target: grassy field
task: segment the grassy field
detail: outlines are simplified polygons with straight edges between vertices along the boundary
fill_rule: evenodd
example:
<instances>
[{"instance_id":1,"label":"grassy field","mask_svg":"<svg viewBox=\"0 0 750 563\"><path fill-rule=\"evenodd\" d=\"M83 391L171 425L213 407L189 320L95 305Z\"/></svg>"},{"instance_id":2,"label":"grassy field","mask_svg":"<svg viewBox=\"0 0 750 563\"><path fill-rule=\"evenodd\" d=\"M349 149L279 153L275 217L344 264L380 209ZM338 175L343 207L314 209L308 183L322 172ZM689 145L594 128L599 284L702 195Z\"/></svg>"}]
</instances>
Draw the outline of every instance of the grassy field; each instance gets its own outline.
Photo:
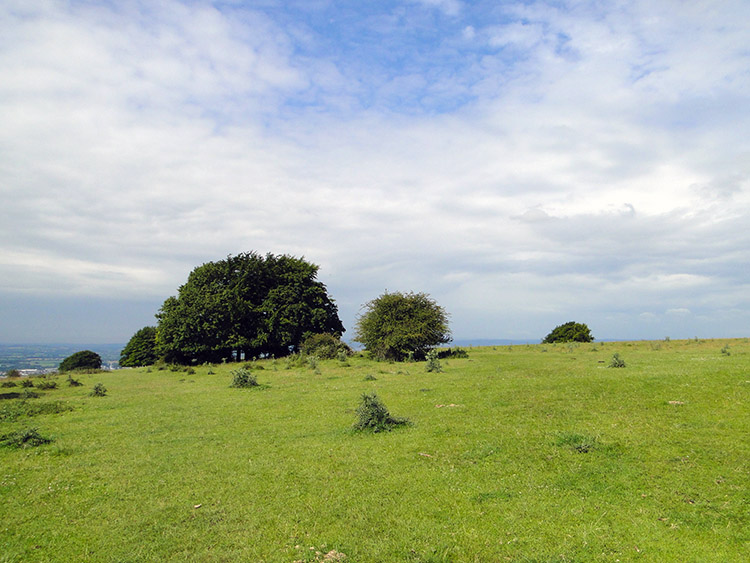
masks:
<instances>
[{"instance_id":1,"label":"grassy field","mask_svg":"<svg viewBox=\"0 0 750 563\"><path fill-rule=\"evenodd\" d=\"M33 427L53 442L33 448L0 447L0 561L200 561L301 562L480 561L750 561L750 343L746 339L469 348L469 358L442 360L443 373L426 373L424 363L380 364L361 357L294 367L283 360L258 362L259 389L230 389L232 366L197 367L194 372L141 369L79 376L83 387L69 387L61 376L56 390L40 391L37 399L12 398L22 387L0 389L0 435ZM408 417L414 425L381 434L352 432L360 395L375 390L394 415ZM623 369L607 368L615 351L627 363ZM108 389L106 397L89 396L98 381ZM45 408L62 412L34 415Z\"/></svg>"}]
</instances>

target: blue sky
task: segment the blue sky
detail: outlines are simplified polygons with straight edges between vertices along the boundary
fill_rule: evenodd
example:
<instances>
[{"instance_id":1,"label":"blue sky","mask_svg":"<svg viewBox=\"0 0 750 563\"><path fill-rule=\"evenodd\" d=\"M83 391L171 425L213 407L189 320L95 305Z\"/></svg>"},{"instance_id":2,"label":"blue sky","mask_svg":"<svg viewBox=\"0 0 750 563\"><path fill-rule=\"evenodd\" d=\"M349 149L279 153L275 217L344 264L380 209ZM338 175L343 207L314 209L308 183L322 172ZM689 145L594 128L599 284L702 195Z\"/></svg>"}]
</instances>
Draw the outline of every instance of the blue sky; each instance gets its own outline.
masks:
<instances>
[{"instance_id":1,"label":"blue sky","mask_svg":"<svg viewBox=\"0 0 750 563\"><path fill-rule=\"evenodd\" d=\"M747 336L750 328L750 95L750 4L744 1L660 2L406 0L381 2L285 1L197 1L121 2L5 0L0 13L0 342L125 342L138 328L155 322L153 315L198 264L246 251L294 254L316 263L350 330L363 303L386 291L426 291L449 311L455 338L503 338L538 341L554 326L570 320L586 322L599 339L725 337Z\"/></svg>"}]
</instances>

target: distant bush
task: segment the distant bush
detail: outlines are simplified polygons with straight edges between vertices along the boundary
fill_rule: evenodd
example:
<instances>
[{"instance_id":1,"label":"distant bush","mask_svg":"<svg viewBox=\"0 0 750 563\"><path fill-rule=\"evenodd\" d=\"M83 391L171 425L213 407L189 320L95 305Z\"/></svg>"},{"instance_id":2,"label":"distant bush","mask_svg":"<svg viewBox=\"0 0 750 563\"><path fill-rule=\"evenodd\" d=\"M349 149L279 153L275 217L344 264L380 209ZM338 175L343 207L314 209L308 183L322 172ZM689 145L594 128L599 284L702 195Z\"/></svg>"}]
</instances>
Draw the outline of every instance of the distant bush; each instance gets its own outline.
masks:
<instances>
[{"instance_id":1,"label":"distant bush","mask_svg":"<svg viewBox=\"0 0 750 563\"><path fill-rule=\"evenodd\" d=\"M25 388L30 388L34 387L34 383L33 382L30 378L26 378L26 379L21 380L21 386Z\"/></svg>"},{"instance_id":2,"label":"distant bush","mask_svg":"<svg viewBox=\"0 0 750 563\"><path fill-rule=\"evenodd\" d=\"M35 427L26 429L16 431L0 436L0 446L18 448L25 448L34 447L49 443L53 440L45 437L41 436Z\"/></svg>"},{"instance_id":3,"label":"distant bush","mask_svg":"<svg viewBox=\"0 0 750 563\"><path fill-rule=\"evenodd\" d=\"M57 382L53 380L41 379L36 383L36 388L42 390L47 390L56 389L58 386Z\"/></svg>"},{"instance_id":4,"label":"distant bush","mask_svg":"<svg viewBox=\"0 0 750 563\"><path fill-rule=\"evenodd\" d=\"M608 366L608 367L613 368L622 368L626 367L626 364L624 360L620 357L618 353L615 353L612 358Z\"/></svg>"},{"instance_id":5,"label":"distant bush","mask_svg":"<svg viewBox=\"0 0 750 563\"><path fill-rule=\"evenodd\" d=\"M102 397L106 396L107 392L107 390L102 383L97 383L93 388L91 394L90 392L90 396L97 397Z\"/></svg>"},{"instance_id":6,"label":"distant bush","mask_svg":"<svg viewBox=\"0 0 750 563\"><path fill-rule=\"evenodd\" d=\"M74 387L82 386L84 384L80 382L80 381L73 378L69 375L67 380L69 386Z\"/></svg>"},{"instance_id":7,"label":"distant bush","mask_svg":"<svg viewBox=\"0 0 750 563\"><path fill-rule=\"evenodd\" d=\"M365 382L366 381L374 381L378 379L372 374L369 374L364 377Z\"/></svg>"},{"instance_id":8,"label":"distant bush","mask_svg":"<svg viewBox=\"0 0 750 563\"><path fill-rule=\"evenodd\" d=\"M58 369L61 372L83 369L100 369L102 365L102 361L99 355L89 350L85 350L77 352L66 358L61 362Z\"/></svg>"},{"instance_id":9,"label":"distant bush","mask_svg":"<svg viewBox=\"0 0 750 563\"><path fill-rule=\"evenodd\" d=\"M255 387L259 385L255 376L247 368L240 368L232 372L233 378L230 387L237 388L246 388Z\"/></svg>"},{"instance_id":10,"label":"distant bush","mask_svg":"<svg viewBox=\"0 0 750 563\"><path fill-rule=\"evenodd\" d=\"M18 384L14 381L11 381L7 380L0 383L0 387L7 388L16 387L17 385Z\"/></svg>"},{"instance_id":11,"label":"distant bush","mask_svg":"<svg viewBox=\"0 0 750 563\"><path fill-rule=\"evenodd\" d=\"M15 369L11 369L5 373L6 377L11 378L17 378L21 376L21 374L19 370Z\"/></svg>"},{"instance_id":12,"label":"distant bush","mask_svg":"<svg viewBox=\"0 0 750 563\"><path fill-rule=\"evenodd\" d=\"M352 348L332 334L326 333L318 333L307 336L302 342L299 349L302 354L310 356L316 356L322 360L339 358L342 354L347 357L353 354Z\"/></svg>"},{"instance_id":13,"label":"distant bush","mask_svg":"<svg viewBox=\"0 0 750 563\"><path fill-rule=\"evenodd\" d=\"M438 359L464 359L470 357L467 351L459 347L453 349L449 348L445 350L438 350Z\"/></svg>"},{"instance_id":14,"label":"distant bush","mask_svg":"<svg viewBox=\"0 0 750 563\"><path fill-rule=\"evenodd\" d=\"M426 359L427 362L426 369L427 372L432 372L439 373L443 371L441 364L438 358L439 356L437 350L433 349L427 352Z\"/></svg>"},{"instance_id":15,"label":"distant bush","mask_svg":"<svg viewBox=\"0 0 750 563\"><path fill-rule=\"evenodd\" d=\"M361 400L356 412L358 419L354 426L354 430L378 432L388 431L395 427L405 425L409 425L410 421L406 418L392 416L375 392L371 393L365 393L361 396Z\"/></svg>"},{"instance_id":16,"label":"distant bush","mask_svg":"<svg viewBox=\"0 0 750 563\"><path fill-rule=\"evenodd\" d=\"M591 334L588 326L582 323L578 323L572 321L555 327L542 341L543 344L550 344L560 342L591 342L595 339Z\"/></svg>"},{"instance_id":17,"label":"distant bush","mask_svg":"<svg viewBox=\"0 0 750 563\"><path fill-rule=\"evenodd\" d=\"M728 344L726 344L721 350L721 354L723 355L730 356L731 354L730 349Z\"/></svg>"}]
</instances>

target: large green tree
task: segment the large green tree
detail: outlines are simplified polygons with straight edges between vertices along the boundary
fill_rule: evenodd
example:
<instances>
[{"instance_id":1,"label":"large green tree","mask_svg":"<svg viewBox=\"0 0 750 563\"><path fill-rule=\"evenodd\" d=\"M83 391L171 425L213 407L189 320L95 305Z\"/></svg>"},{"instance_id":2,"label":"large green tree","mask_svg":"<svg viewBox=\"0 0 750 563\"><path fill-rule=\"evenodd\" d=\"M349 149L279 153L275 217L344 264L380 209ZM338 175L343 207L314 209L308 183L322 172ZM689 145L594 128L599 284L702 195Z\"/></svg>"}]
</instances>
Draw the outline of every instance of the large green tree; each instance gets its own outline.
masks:
<instances>
[{"instance_id":1,"label":"large green tree","mask_svg":"<svg viewBox=\"0 0 750 563\"><path fill-rule=\"evenodd\" d=\"M595 339L591 334L589 327L585 324L571 321L555 327L543 340L542 343L571 342L591 342Z\"/></svg>"},{"instance_id":2,"label":"large green tree","mask_svg":"<svg viewBox=\"0 0 750 563\"><path fill-rule=\"evenodd\" d=\"M156 350L156 327L148 326L137 331L131 338L121 353L119 363L123 367L136 367L150 365L154 364L158 358Z\"/></svg>"},{"instance_id":3,"label":"large green tree","mask_svg":"<svg viewBox=\"0 0 750 563\"><path fill-rule=\"evenodd\" d=\"M194 361L220 361L224 359L270 355L283 356L296 350L305 335L312 333L329 333L339 337L345 330L338 316L338 311L324 284L317 280L318 266L296 257L270 254L264 256L251 252L228 257L224 260L203 264L192 271L186 283L178 289L178 295L166 299L157 316L157 352L167 360L183 363Z\"/></svg>"},{"instance_id":4,"label":"large green tree","mask_svg":"<svg viewBox=\"0 0 750 563\"><path fill-rule=\"evenodd\" d=\"M444 309L424 293L386 293L364 305L365 311L358 319L354 340L361 343L380 360L405 360L411 352L416 359L423 359L430 348L450 341L451 337L448 324L448 316Z\"/></svg>"}]
</instances>

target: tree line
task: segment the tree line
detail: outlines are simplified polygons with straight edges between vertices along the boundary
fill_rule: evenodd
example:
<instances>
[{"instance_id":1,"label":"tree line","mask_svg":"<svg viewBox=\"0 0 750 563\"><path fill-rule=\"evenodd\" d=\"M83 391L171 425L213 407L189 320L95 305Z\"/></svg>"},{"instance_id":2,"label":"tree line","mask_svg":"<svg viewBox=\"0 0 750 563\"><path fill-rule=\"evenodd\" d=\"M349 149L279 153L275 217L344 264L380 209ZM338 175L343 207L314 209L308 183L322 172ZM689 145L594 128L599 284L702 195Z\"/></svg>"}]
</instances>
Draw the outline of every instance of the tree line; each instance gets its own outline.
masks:
<instances>
[{"instance_id":1,"label":"tree line","mask_svg":"<svg viewBox=\"0 0 750 563\"><path fill-rule=\"evenodd\" d=\"M156 314L157 325L140 328L132 337L121 353L120 366L127 367L150 365L160 360L170 363L212 363L262 357L282 357L299 351L307 339L322 335L340 341L345 329L338 315L338 309L324 284L317 279L319 266L297 257L249 252L197 266L174 296L168 297ZM426 293L387 292L365 304L356 324L354 341L360 343L378 359L400 361L410 358L423 360L430 349L451 341L448 313ZM593 341L587 326L571 322L556 328L544 342L572 340Z\"/></svg>"},{"instance_id":2,"label":"tree line","mask_svg":"<svg viewBox=\"0 0 750 563\"><path fill-rule=\"evenodd\" d=\"M167 298L156 314L157 324L137 330L121 353L120 366L127 367L149 365L159 360L181 364L228 361L259 357L279 357L298 352L306 339L323 334L339 340L345 331L335 303L324 284L316 279L320 267L298 257L248 252L196 267L177 291L177 295ZM422 358L430 347L451 341L447 314L436 302L423 293L386 293L367 304L358 321L355 339L381 359L403 359L410 353Z\"/></svg>"}]
</instances>

